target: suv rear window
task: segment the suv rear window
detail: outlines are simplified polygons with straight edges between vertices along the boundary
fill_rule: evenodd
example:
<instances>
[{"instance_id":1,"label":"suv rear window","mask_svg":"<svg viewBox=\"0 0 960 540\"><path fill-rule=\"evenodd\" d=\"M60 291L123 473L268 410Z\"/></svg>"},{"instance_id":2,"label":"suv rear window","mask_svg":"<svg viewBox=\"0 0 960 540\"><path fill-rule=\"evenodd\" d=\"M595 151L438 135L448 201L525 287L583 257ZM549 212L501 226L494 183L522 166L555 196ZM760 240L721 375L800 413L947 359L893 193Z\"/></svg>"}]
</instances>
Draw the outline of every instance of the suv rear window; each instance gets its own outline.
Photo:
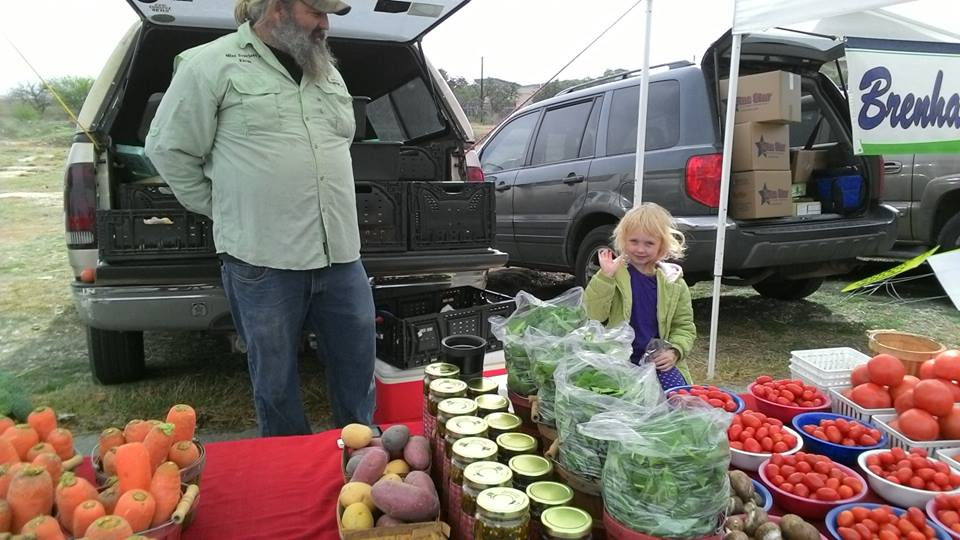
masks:
<instances>
[{"instance_id":1,"label":"suv rear window","mask_svg":"<svg viewBox=\"0 0 960 540\"><path fill-rule=\"evenodd\" d=\"M435 133L443 130L444 126L441 122L436 104L422 79L417 78L372 101L367 108L368 118L375 131L378 138L383 141L399 141L403 142Z\"/></svg>"},{"instance_id":2,"label":"suv rear window","mask_svg":"<svg viewBox=\"0 0 960 540\"><path fill-rule=\"evenodd\" d=\"M579 157L581 144L593 103L592 99L587 101L552 109L546 111L535 143L531 162L532 166L575 159Z\"/></svg>"},{"instance_id":3,"label":"suv rear window","mask_svg":"<svg viewBox=\"0 0 960 540\"><path fill-rule=\"evenodd\" d=\"M679 81L658 81L650 84L649 91L646 130L645 151L654 150L672 147L679 141ZM615 155L635 152L637 132L639 93L639 85L613 91L607 132L606 155Z\"/></svg>"}]
</instances>

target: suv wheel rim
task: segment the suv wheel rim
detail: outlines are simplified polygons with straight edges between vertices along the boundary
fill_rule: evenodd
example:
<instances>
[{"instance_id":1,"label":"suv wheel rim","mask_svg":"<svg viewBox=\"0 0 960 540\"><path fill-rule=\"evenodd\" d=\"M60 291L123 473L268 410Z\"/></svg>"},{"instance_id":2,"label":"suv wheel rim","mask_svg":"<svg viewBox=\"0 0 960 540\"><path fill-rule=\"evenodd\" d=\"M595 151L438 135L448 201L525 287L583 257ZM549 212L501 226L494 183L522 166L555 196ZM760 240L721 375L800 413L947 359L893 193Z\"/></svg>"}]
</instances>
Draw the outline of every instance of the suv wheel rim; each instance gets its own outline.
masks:
<instances>
[{"instance_id":1,"label":"suv wheel rim","mask_svg":"<svg viewBox=\"0 0 960 540\"><path fill-rule=\"evenodd\" d=\"M588 283L596 273L600 271L599 258L598 258L600 250L605 248L607 246L598 246L592 250L587 260L587 263L585 267L584 279L585 283Z\"/></svg>"}]
</instances>

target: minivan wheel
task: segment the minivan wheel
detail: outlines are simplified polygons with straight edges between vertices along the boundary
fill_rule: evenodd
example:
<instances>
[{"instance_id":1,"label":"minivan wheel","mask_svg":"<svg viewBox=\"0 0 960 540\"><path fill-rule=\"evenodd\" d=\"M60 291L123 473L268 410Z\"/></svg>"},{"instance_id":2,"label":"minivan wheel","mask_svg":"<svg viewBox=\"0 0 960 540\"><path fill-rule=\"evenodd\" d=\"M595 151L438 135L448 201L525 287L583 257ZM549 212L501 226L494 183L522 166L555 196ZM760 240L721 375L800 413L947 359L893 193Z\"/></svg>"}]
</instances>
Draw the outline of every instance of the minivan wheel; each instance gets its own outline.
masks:
<instances>
[{"instance_id":1,"label":"minivan wheel","mask_svg":"<svg viewBox=\"0 0 960 540\"><path fill-rule=\"evenodd\" d=\"M824 281L822 277L791 280L785 280L776 276L765 279L753 285L753 287L760 295L764 297L782 300L800 300L812 294L818 290Z\"/></svg>"},{"instance_id":2,"label":"minivan wheel","mask_svg":"<svg viewBox=\"0 0 960 540\"><path fill-rule=\"evenodd\" d=\"M611 225L604 225L591 230L582 240L578 249L575 264L575 275L577 283L585 287L589 281L600 269L598 255L601 248L611 248L611 238L615 227Z\"/></svg>"},{"instance_id":3,"label":"minivan wheel","mask_svg":"<svg viewBox=\"0 0 960 540\"><path fill-rule=\"evenodd\" d=\"M938 239L938 243L940 246L939 252L943 253L955 249L960 248L960 214L957 214L947 221L941 230Z\"/></svg>"},{"instance_id":4,"label":"minivan wheel","mask_svg":"<svg viewBox=\"0 0 960 540\"><path fill-rule=\"evenodd\" d=\"M87 326L87 333L88 354L93 376L98 383L106 385L133 381L139 379L144 373L144 356L143 331L113 331L94 328Z\"/></svg>"}]
</instances>

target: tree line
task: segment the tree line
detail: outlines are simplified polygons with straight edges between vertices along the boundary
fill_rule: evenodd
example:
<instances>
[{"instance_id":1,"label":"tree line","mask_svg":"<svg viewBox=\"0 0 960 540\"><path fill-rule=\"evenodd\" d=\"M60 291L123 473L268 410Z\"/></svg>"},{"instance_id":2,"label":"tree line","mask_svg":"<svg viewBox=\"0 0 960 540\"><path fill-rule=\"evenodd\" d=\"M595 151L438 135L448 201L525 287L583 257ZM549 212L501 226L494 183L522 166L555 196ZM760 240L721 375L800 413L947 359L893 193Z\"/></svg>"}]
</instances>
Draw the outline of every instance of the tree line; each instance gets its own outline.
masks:
<instances>
[{"instance_id":1,"label":"tree line","mask_svg":"<svg viewBox=\"0 0 960 540\"><path fill-rule=\"evenodd\" d=\"M22 82L8 92L6 97L20 107L19 114L26 116L43 116L52 105L56 109L60 108L50 89L51 88L76 115L79 111L94 82L93 77L77 76L64 76L48 80L49 88L40 81Z\"/></svg>"}]
</instances>

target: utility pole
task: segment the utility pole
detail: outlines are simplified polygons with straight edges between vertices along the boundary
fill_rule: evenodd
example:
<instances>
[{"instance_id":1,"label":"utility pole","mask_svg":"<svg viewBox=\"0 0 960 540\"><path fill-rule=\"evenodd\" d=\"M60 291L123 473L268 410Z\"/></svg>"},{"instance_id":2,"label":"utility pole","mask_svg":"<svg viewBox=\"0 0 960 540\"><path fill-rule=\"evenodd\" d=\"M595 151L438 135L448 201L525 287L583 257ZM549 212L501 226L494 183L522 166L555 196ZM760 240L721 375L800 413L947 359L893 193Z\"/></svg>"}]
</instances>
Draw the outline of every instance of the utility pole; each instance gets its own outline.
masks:
<instances>
[{"instance_id":1,"label":"utility pole","mask_svg":"<svg viewBox=\"0 0 960 540\"><path fill-rule=\"evenodd\" d=\"M479 98L479 123L483 124L484 93L484 58L485 57L481 56L480 69L480 75Z\"/></svg>"}]
</instances>

